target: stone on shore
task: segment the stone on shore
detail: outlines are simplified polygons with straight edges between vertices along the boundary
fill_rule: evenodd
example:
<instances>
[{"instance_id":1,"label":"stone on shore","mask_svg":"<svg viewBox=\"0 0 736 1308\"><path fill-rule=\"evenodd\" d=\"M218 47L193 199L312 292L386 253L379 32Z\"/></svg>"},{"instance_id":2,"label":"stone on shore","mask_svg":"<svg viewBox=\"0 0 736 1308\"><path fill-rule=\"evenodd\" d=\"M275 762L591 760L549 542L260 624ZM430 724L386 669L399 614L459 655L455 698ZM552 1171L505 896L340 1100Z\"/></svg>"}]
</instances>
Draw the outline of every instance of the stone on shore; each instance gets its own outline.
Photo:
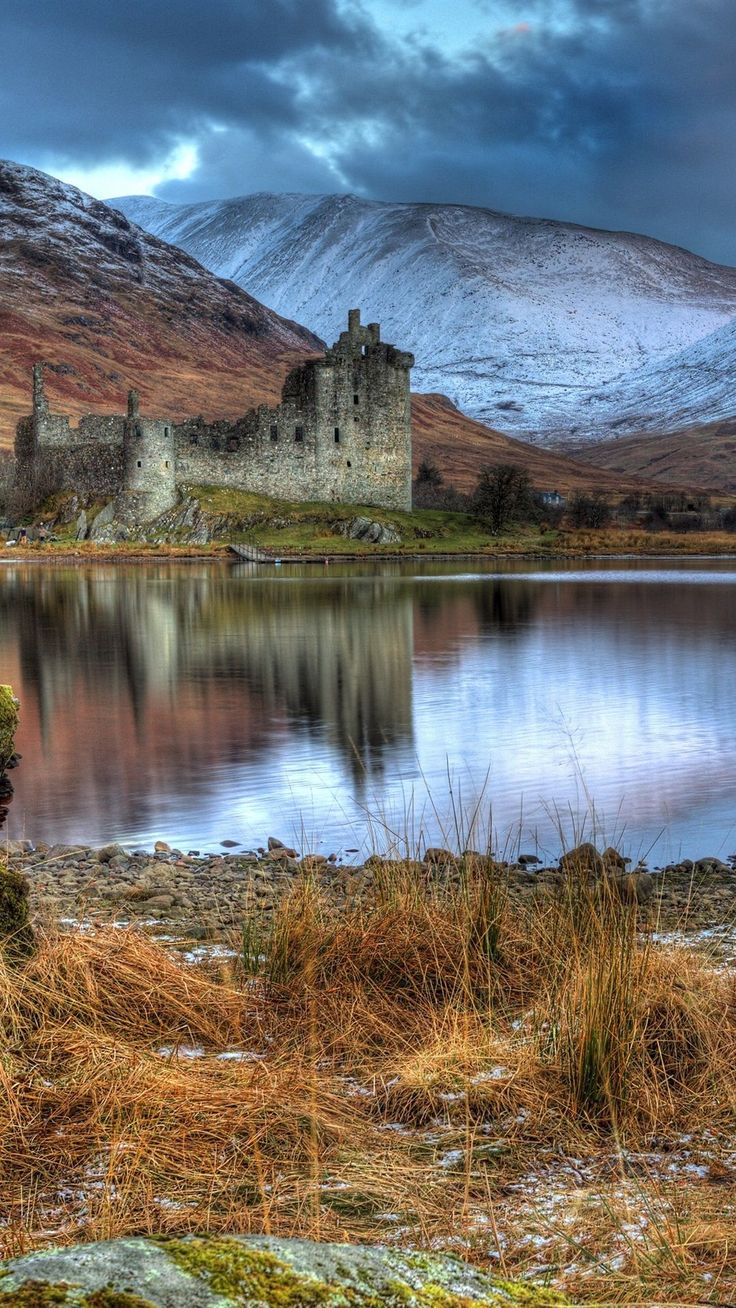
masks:
<instances>
[{"instance_id":1,"label":"stone on shore","mask_svg":"<svg viewBox=\"0 0 736 1308\"><path fill-rule=\"evenodd\" d=\"M15 751L14 740L18 724L18 701L15 697L11 685L0 685L0 774L4 771L12 759Z\"/></svg>"},{"instance_id":2,"label":"stone on shore","mask_svg":"<svg viewBox=\"0 0 736 1308\"><path fill-rule=\"evenodd\" d=\"M80 1308L210 1308L336 1308L470 1308L475 1304L493 1308L523 1304L528 1308L553 1308L571 1303L565 1296L544 1288L503 1280L449 1256L353 1245L319 1244L307 1241L258 1236L188 1237L178 1239L134 1237L25 1254L0 1265L0 1308L30 1308L50 1303Z\"/></svg>"},{"instance_id":3,"label":"stone on shore","mask_svg":"<svg viewBox=\"0 0 736 1308\"><path fill-rule=\"evenodd\" d=\"M35 945L34 934L30 921L29 902L30 887L25 875L14 869L9 869L0 863L0 952L5 962L12 965L21 963L33 953Z\"/></svg>"}]
</instances>

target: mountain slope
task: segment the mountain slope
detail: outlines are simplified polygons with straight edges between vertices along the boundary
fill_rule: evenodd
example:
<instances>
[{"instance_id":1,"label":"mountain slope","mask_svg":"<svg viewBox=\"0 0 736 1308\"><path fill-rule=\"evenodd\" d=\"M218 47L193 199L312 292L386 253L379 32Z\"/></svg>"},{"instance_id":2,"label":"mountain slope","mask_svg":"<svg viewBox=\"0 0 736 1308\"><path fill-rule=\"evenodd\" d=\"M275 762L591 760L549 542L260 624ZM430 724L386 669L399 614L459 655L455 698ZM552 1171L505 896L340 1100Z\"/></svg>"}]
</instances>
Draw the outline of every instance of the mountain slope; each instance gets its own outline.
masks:
<instances>
[{"instance_id":1,"label":"mountain slope","mask_svg":"<svg viewBox=\"0 0 736 1308\"><path fill-rule=\"evenodd\" d=\"M614 476L620 480L638 478L649 483L659 482L684 488L709 489L736 496L736 421L728 419L700 426L686 427L676 433L656 434L645 432L608 441L601 441L581 447L564 447L571 456L579 455L575 466L584 461L596 470L596 475Z\"/></svg>"},{"instance_id":2,"label":"mountain slope","mask_svg":"<svg viewBox=\"0 0 736 1308\"><path fill-rule=\"evenodd\" d=\"M719 329L684 349L670 354L616 380L587 397L581 407L581 426L595 430L601 436L618 434L622 429L626 431L676 432L701 421L721 421L733 417L736 410L736 317Z\"/></svg>"},{"instance_id":3,"label":"mountain slope","mask_svg":"<svg viewBox=\"0 0 736 1308\"><path fill-rule=\"evenodd\" d=\"M545 441L579 429L579 435L597 434L588 426L580 428L581 400L602 385L684 348L715 331L736 314L736 269L717 266L688 252L642 236L598 231L569 224L522 218L466 206L371 202L351 196L276 195L264 193L218 202L175 206L150 197L126 197L110 202L154 233L184 248L219 275L231 277L277 311L298 318L327 339L333 338L349 305L361 304L366 320L380 320L386 337L417 355L414 384L418 390L444 392L467 413L524 438Z\"/></svg>"},{"instance_id":4,"label":"mountain slope","mask_svg":"<svg viewBox=\"0 0 736 1308\"><path fill-rule=\"evenodd\" d=\"M42 357L49 365L49 390L55 407L74 416L86 411L122 411L128 386L139 388L144 409L178 418L202 411L208 417L233 416L256 402L276 400L285 373L297 361L320 351L321 343L311 332L274 314L235 285L220 280L188 256L138 228L117 211L40 172L10 163L0 163L0 445L10 445L18 416L30 410L30 364Z\"/></svg>"},{"instance_id":5,"label":"mountain slope","mask_svg":"<svg viewBox=\"0 0 736 1308\"><path fill-rule=\"evenodd\" d=\"M40 357L47 361L47 387L52 408L77 416L84 411L121 411L129 385L139 388L145 410L178 418L202 412L208 417L237 417L252 404L276 400L286 371L295 361L321 351L321 343L309 331L272 313L235 285L217 279L177 249L135 227L117 211L39 172L13 164L0 163L0 447L11 445L16 418L30 409L30 364ZM525 464L538 487L565 489L588 485L602 475L557 453L534 450L465 417L442 396L413 396L415 464L430 457L459 489L471 490L481 467L499 460ZM603 473L607 486L619 486L621 478Z\"/></svg>"}]
</instances>

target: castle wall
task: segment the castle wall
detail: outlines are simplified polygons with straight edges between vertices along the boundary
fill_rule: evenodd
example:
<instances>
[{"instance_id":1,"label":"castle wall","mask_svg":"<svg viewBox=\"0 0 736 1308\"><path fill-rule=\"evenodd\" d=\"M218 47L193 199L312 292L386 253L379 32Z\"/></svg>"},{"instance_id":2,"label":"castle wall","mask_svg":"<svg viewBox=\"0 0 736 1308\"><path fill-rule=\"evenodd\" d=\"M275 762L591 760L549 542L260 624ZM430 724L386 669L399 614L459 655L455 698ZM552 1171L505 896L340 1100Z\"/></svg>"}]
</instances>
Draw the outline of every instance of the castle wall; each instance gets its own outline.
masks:
<instances>
[{"instance_id":1,"label":"castle wall","mask_svg":"<svg viewBox=\"0 0 736 1308\"><path fill-rule=\"evenodd\" d=\"M135 518L148 519L156 517L176 502L177 475L176 470L176 439L171 421L141 418L137 392L131 391L128 398L128 411L123 430L124 494L128 497L127 509Z\"/></svg>"},{"instance_id":2,"label":"castle wall","mask_svg":"<svg viewBox=\"0 0 736 1308\"><path fill-rule=\"evenodd\" d=\"M411 509L411 432L409 374L414 357L381 342L378 324L361 325L359 310L350 310L348 328L322 359L313 359L294 369L285 380L280 405L249 410L238 422L206 424L199 418L174 426L165 420L141 418L137 393L129 392L127 416L84 416L73 429L67 416L50 414L45 394L41 364L33 369L33 414L18 424L16 438L15 508L26 513L54 492L71 489L101 497L119 497L118 513L132 522L152 519L175 503L178 486L204 484L241 489L266 496L295 501L338 501L397 509Z\"/></svg>"}]
</instances>

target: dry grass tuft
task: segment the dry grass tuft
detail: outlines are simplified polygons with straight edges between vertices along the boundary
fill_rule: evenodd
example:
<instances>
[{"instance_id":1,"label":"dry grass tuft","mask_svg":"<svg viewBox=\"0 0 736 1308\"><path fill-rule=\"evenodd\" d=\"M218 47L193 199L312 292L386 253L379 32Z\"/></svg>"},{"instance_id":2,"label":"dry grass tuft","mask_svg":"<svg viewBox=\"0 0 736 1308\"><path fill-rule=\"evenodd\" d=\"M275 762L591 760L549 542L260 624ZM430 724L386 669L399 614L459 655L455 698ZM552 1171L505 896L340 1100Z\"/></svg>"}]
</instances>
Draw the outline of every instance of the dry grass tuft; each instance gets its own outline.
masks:
<instances>
[{"instance_id":1,"label":"dry grass tuft","mask_svg":"<svg viewBox=\"0 0 736 1308\"><path fill-rule=\"evenodd\" d=\"M134 931L105 930L48 936L28 964L0 972L0 1226L4 1253L38 1243L159 1230L265 1231L451 1248L515 1274L542 1274L584 1299L604 1293L610 1302L696 1302L706 1289L720 1303L736 1290L736 1259L728 1232L736 1207L736 1008L733 977L696 952L662 947L641 932L636 907L571 875L558 897L511 910L496 868L480 861L451 886L410 864L338 914L313 879L304 879L267 929L257 918L246 924L241 959L217 979Z\"/></svg>"}]
</instances>

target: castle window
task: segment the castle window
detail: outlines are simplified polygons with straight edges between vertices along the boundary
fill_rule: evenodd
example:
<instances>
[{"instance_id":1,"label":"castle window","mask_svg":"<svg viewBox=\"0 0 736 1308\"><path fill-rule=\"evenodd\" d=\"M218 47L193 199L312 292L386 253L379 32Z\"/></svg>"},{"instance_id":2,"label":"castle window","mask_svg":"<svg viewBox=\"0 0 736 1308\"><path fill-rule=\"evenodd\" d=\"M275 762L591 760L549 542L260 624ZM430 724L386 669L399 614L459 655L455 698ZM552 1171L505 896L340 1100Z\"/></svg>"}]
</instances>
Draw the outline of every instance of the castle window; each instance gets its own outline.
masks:
<instances>
[{"instance_id":1,"label":"castle window","mask_svg":"<svg viewBox=\"0 0 736 1308\"><path fill-rule=\"evenodd\" d=\"M347 460L347 467L350 468L352 467L351 461L349 460Z\"/></svg>"},{"instance_id":2,"label":"castle window","mask_svg":"<svg viewBox=\"0 0 736 1308\"><path fill-rule=\"evenodd\" d=\"M220 446L220 441L218 437L213 437L211 443L211 447L213 451L219 451L221 447Z\"/></svg>"},{"instance_id":3,"label":"castle window","mask_svg":"<svg viewBox=\"0 0 736 1308\"><path fill-rule=\"evenodd\" d=\"M366 356L367 352L367 346L363 344L361 352L362 356Z\"/></svg>"},{"instance_id":4,"label":"castle window","mask_svg":"<svg viewBox=\"0 0 736 1308\"><path fill-rule=\"evenodd\" d=\"M359 403L359 394L355 393L354 394L354 405L358 405Z\"/></svg>"},{"instance_id":5,"label":"castle window","mask_svg":"<svg viewBox=\"0 0 736 1308\"><path fill-rule=\"evenodd\" d=\"M141 468L142 466L142 461L138 459L137 464L138 468Z\"/></svg>"},{"instance_id":6,"label":"castle window","mask_svg":"<svg viewBox=\"0 0 736 1308\"><path fill-rule=\"evenodd\" d=\"M239 450L240 446L240 439L236 436L232 436L228 438L227 445L227 449L231 452L235 452Z\"/></svg>"},{"instance_id":7,"label":"castle window","mask_svg":"<svg viewBox=\"0 0 736 1308\"><path fill-rule=\"evenodd\" d=\"M190 435L190 444L196 447L199 443L199 437L197 433Z\"/></svg>"},{"instance_id":8,"label":"castle window","mask_svg":"<svg viewBox=\"0 0 736 1308\"><path fill-rule=\"evenodd\" d=\"M334 439L335 443L340 443L340 428L335 426L334 431Z\"/></svg>"},{"instance_id":9,"label":"castle window","mask_svg":"<svg viewBox=\"0 0 736 1308\"><path fill-rule=\"evenodd\" d=\"M278 441L278 426L274 423L270 428L270 439L273 443Z\"/></svg>"},{"instance_id":10,"label":"castle window","mask_svg":"<svg viewBox=\"0 0 736 1308\"><path fill-rule=\"evenodd\" d=\"M170 435L170 429L167 425L164 429L164 435L167 439Z\"/></svg>"},{"instance_id":11,"label":"castle window","mask_svg":"<svg viewBox=\"0 0 736 1308\"><path fill-rule=\"evenodd\" d=\"M165 467L168 469L170 465L168 460L166 460L165 463Z\"/></svg>"},{"instance_id":12,"label":"castle window","mask_svg":"<svg viewBox=\"0 0 736 1308\"><path fill-rule=\"evenodd\" d=\"M140 423L135 423L135 435L137 439L142 439L143 434L142 427Z\"/></svg>"},{"instance_id":13,"label":"castle window","mask_svg":"<svg viewBox=\"0 0 736 1308\"><path fill-rule=\"evenodd\" d=\"M294 438L295 442L303 442L304 438L304 429L302 425L297 425L295 429L295 433Z\"/></svg>"}]
</instances>

